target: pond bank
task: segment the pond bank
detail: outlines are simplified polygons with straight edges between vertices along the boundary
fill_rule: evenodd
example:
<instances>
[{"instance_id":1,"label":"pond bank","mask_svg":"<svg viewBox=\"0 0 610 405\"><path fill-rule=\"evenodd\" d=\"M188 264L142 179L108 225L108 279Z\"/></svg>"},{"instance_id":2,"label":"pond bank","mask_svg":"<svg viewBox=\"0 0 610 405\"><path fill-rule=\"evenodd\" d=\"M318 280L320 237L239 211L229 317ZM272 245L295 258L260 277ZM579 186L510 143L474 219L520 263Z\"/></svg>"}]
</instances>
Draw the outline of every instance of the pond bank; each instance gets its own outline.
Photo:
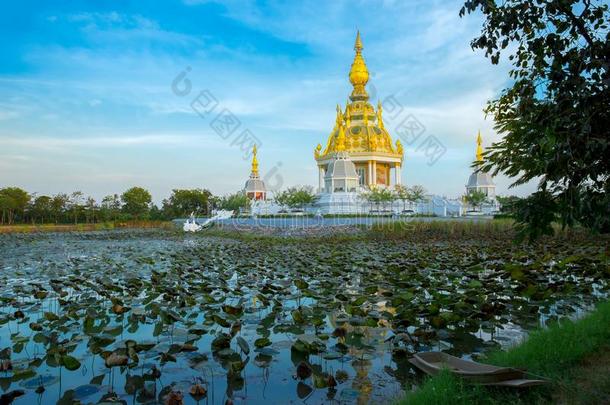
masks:
<instances>
[{"instance_id":1,"label":"pond bank","mask_svg":"<svg viewBox=\"0 0 610 405\"><path fill-rule=\"evenodd\" d=\"M564 320L549 327L532 332L525 342L506 351L494 351L485 357L484 362L492 364L522 368L527 368L529 372L549 378L553 382L547 387L538 387L523 391L492 389L464 384L460 379L447 372L430 378L417 390L407 395L399 404L443 404L450 400L452 404L523 403L605 403L610 397L610 301L598 305L596 309L584 318L574 321Z\"/></svg>"},{"instance_id":2,"label":"pond bank","mask_svg":"<svg viewBox=\"0 0 610 405\"><path fill-rule=\"evenodd\" d=\"M0 234L25 233L56 232L79 232L104 231L118 229L149 229L153 228L168 229L174 229L173 224L168 221L130 221L126 222L113 222L91 223L67 224L26 224L0 225Z\"/></svg>"}]
</instances>

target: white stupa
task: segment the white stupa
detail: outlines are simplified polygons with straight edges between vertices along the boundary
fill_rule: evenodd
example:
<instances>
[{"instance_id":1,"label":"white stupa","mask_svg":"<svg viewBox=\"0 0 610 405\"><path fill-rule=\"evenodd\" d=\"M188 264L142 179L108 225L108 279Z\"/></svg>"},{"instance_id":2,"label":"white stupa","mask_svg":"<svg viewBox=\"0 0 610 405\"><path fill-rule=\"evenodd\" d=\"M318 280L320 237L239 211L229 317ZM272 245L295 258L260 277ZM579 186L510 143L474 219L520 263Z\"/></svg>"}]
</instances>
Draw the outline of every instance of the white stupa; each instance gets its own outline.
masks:
<instances>
[{"instance_id":1,"label":"white stupa","mask_svg":"<svg viewBox=\"0 0 610 405\"><path fill-rule=\"evenodd\" d=\"M319 194L318 199L315 205L321 214L340 214L357 213L360 209L359 177L355 166L345 148L345 134L341 128L337 140L336 151L328 164L324 179L324 187Z\"/></svg>"},{"instance_id":2,"label":"white stupa","mask_svg":"<svg viewBox=\"0 0 610 405\"><path fill-rule=\"evenodd\" d=\"M348 192L356 192L359 184L359 177L354 164L351 160L346 152L337 152L329 164L324 178L325 182L325 193Z\"/></svg>"}]
</instances>

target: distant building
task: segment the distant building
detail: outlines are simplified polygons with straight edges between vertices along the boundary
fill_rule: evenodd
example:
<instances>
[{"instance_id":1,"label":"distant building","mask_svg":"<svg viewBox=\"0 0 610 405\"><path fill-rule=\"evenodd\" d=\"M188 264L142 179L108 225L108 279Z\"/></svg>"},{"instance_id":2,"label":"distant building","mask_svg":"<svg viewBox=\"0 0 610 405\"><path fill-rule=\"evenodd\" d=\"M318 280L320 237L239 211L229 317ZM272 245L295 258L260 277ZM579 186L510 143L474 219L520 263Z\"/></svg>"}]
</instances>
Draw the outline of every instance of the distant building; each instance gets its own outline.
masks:
<instances>
[{"instance_id":1,"label":"distant building","mask_svg":"<svg viewBox=\"0 0 610 405\"><path fill-rule=\"evenodd\" d=\"M253 200L266 200L266 188L264 182L260 179L259 174L258 164L257 157L257 149L255 144L253 150L252 164L251 169L251 173L249 178L245 184L245 192L247 197Z\"/></svg>"},{"instance_id":2,"label":"distant building","mask_svg":"<svg viewBox=\"0 0 610 405\"><path fill-rule=\"evenodd\" d=\"M483 192L490 200L495 200L496 192L496 185L494 184L492 176L488 173L483 172L478 169L476 169L470 176L466 188L466 193L471 193L475 191ZM483 162L483 157L482 155L483 151L480 130L477 137L476 162Z\"/></svg>"}]
</instances>

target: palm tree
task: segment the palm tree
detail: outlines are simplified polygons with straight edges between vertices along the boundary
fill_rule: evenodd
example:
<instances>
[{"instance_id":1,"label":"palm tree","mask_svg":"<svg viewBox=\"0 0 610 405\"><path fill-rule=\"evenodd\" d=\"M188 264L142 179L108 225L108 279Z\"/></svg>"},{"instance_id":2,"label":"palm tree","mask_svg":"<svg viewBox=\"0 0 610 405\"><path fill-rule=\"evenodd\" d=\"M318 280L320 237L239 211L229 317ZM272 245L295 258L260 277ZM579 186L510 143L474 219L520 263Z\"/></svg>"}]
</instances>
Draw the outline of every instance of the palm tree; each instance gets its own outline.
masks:
<instances>
[{"instance_id":1,"label":"palm tree","mask_svg":"<svg viewBox=\"0 0 610 405\"><path fill-rule=\"evenodd\" d=\"M472 205L475 212L477 207L480 207L483 203L487 201L487 195L482 191L475 190L466 194L464 198L468 204Z\"/></svg>"}]
</instances>

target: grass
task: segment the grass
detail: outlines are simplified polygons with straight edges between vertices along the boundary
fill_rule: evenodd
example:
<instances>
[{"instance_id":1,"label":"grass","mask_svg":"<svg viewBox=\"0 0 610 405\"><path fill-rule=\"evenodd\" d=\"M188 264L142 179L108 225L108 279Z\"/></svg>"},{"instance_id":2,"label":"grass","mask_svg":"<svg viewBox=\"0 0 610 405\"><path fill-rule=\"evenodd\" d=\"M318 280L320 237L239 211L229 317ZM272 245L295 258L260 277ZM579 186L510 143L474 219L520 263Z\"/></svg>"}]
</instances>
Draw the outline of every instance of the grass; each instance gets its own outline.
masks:
<instances>
[{"instance_id":1,"label":"grass","mask_svg":"<svg viewBox=\"0 0 610 405\"><path fill-rule=\"evenodd\" d=\"M446 371L428 379L418 390L407 395L399 404L439 404L452 403L456 404L535 403L601 403L610 397L610 355L610 301L598 305L594 311L582 319L575 321L566 320L543 329L532 332L525 342L506 351L491 352L483 362L499 365L526 368L531 373L549 378L551 382L548 386L522 391L496 389L466 384L458 378Z\"/></svg>"},{"instance_id":2,"label":"grass","mask_svg":"<svg viewBox=\"0 0 610 405\"><path fill-rule=\"evenodd\" d=\"M0 234L5 233L21 233L44 232L73 232L96 231L118 229L149 228L175 229L175 227L171 222L163 221L157 221L142 220L138 221L114 222L107 222L83 224L84 223L74 224L27 224L5 225L0 225Z\"/></svg>"},{"instance_id":3,"label":"grass","mask_svg":"<svg viewBox=\"0 0 610 405\"><path fill-rule=\"evenodd\" d=\"M460 218L450 220L440 220L420 221L416 220L379 223L373 224L369 229L369 236L373 238L394 239L415 239L419 240L426 239L457 239L461 240L468 239L490 238L495 239L508 239L515 240L516 232L514 228L514 220L509 218L503 218L487 220L476 220ZM587 239L593 237L607 240L607 235L593 235L583 228L563 229L558 224L554 224L554 235L540 238L541 241L554 238L566 240Z\"/></svg>"},{"instance_id":4,"label":"grass","mask_svg":"<svg viewBox=\"0 0 610 405\"><path fill-rule=\"evenodd\" d=\"M507 232L513 234L513 221L509 219L489 220L474 220L456 219L454 220L440 220L420 221L416 220L392 222L373 224L370 230L372 235L378 235L384 238L407 238L415 234L419 236L431 235L453 237L457 237L491 235L505 235Z\"/></svg>"},{"instance_id":5,"label":"grass","mask_svg":"<svg viewBox=\"0 0 610 405\"><path fill-rule=\"evenodd\" d=\"M390 221L377 223L370 225L355 225L304 229L300 235L287 232L285 228L259 227L255 226L243 227L227 225L210 227L201 232L201 236L210 236L247 241L272 242L285 243L292 240L299 243L305 239L309 242L334 242L380 240L403 240L416 242L429 241L463 242L474 241L506 241L511 244L515 238L514 222L510 219L476 220L461 219L447 220L423 220L412 219L405 221ZM595 240L605 243L610 240L607 235L593 235L581 229L563 230L557 228L556 235L541 237L540 244L554 239L566 241Z\"/></svg>"}]
</instances>

